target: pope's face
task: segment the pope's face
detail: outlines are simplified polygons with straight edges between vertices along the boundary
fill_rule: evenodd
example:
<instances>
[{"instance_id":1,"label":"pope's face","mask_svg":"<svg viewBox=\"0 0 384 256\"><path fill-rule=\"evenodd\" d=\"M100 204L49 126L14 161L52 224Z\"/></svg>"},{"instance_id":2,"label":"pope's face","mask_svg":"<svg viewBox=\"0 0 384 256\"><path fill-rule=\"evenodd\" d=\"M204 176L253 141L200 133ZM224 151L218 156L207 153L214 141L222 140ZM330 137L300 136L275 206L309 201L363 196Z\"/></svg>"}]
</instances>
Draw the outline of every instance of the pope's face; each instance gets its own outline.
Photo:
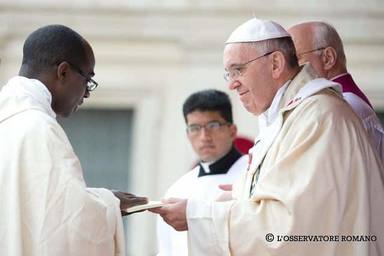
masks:
<instances>
[{"instance_id":1,"label":"pope's face","mask_svg":"<svg viewBox=\"0 0 384 256\"><path fill-rule=\"evenodd\" d=\"M247 110L255 115L259 115L268 109L273 99L275 93L272 81L270 54L260 58L265 52L260 52L253 46L249 44L235 43L226 45L224 52L224 56L223 61L226 72L232 73L236 73L240 74L230 78L228 85L231 90L236 90L239 98ZM257 60L250 62L249 61L258 57L260 57ZM248 62L248 64L243 64Z\"/></svg>"},{"instance_id":2,"label":"pope's face","mask_svg":"<svg viewBox=\"0 0 384 256\"><path fill-rule=\"evenodd\" d=\"M225 119L216 111L194 111L186 115L187 124L189 127L194 126L198 126L202 127L198 130L187 133L188 138L194 150L201 160L205 162L210 162L215 161L221 158L230 151L236 134L237 129L235 125L227 123ZM220 126L209 125L213 123L220 124Z\"/></svg>"}]
</instances>

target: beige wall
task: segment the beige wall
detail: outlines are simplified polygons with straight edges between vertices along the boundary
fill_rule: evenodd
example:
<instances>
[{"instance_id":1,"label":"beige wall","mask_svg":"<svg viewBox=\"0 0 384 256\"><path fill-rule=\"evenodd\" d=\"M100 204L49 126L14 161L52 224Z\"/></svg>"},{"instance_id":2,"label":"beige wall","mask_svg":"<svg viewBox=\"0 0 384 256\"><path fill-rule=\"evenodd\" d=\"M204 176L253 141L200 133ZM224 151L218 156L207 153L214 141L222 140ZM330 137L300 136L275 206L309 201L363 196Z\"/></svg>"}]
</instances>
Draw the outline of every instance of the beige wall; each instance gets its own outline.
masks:
<instances>
[{"instance_id":1,"label":"beige wall","mask_svg":"<svg viewBox=\"0 0 384 256\"><path fill-rule=\"evenodd\" d=\"M344 40L350 70L361 87L372 101L376 109L384 110L384 87L380 78L384 69L384 28L384 6L382 1L367 0L313 1L304 0L296 1L268 1L268 7L265 1L214 0L146 0L134 1L100 0L66 1L61 2L44 0L25 1L17 0L0 0L0 56L2 60L0 67L0 84L4 84L8 78L17 73L20 64L22 43L28 33L40 26L53 23L60 23L71 27L78 31L93 45L97 61L95 78L101 85L83 107L99 107L110 108L133 107L136 111L135 115L132 189L134 193L147 195L154 199L159 199L169 184L188 169L195 157L185 137L185 131L181 110L182 103L189 94L197 90L210 87L217 88L229 92L234 104L235 117L241 134L252 137L257 133L255 119L243 109L234 93L228 91L222 78L222 57L223 43L231 31L238 25L254 15L260 17L274 20L286 26L307 20L323 20L332 23L339 31ZM129 230L129 255L153 255L155 251L155 219L149 212L127 217L135 230Z\"/></svg>"}]
</instances>

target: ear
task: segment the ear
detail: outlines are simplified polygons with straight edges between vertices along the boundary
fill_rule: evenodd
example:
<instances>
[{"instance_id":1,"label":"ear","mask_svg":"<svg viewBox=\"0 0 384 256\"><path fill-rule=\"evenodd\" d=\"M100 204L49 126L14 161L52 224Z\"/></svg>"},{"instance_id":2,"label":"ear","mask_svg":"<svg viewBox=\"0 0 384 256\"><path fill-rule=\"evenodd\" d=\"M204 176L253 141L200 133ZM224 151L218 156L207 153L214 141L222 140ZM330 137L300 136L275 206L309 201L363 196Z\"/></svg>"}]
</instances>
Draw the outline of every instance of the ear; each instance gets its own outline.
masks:
<instances>
[{"instance_id":1,"label":"ear","mask_svg":"<svg viewBox=\"0 0 384 256\"><path fill-rule=\"evenodd\" d=\"M58 65L56 74L57 78L59 81L63 81L68 74L68 72L70 68L69 64L65 61L62 62Z\"/></svg>"},{"instance_id":2,"label":"ear","mask_svg":"<svg viewBox=\"0 0 384 256\"><path fill-rule=\"evenodd\" d=\"M234 140L237 134L237 126L235 124L231 124L229 127L230 131L230 135L232 139L233 140Z\"/></svg>"},{"instance_id":3,"label":"ear","mask_svg":"<svg viewBox=\"0 0 384 256\"><path fill-rule=\"evenodd\" d=\"M286 61L283 53L279 51L274 51L276 52L272 53L272 75L273 79L279 79L284 70L286 63Z\"/></svg>"},{"instance_id":4,"label":"ear","mask_svg":"<svg viewBox=\"0 0 384 256\"><path fill-rule=\"evenodd\" d=\"M322 57L323 65L325 70L329 70L335 66L337 59L337 55L336 50L332 47L326 47L323 51Z\"/></svg>"}]
</instances>

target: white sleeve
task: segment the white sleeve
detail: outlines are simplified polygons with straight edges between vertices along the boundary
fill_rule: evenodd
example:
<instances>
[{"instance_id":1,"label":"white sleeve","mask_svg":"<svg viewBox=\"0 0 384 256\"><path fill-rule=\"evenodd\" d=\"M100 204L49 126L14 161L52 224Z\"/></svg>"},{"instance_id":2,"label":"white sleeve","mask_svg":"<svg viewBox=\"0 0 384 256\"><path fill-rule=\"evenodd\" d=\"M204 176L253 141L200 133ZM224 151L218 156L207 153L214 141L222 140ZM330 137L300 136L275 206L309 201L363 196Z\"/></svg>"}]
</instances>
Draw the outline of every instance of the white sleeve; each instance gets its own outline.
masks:
<instances>
[{"instance_id":1,"label":"white sleeve","mask_svg":"<svg viewBox=\"0 0 384 256\"><path fill-rule=\"evenodd\" d=\"M368 134L370 140L382 162L384 163L384 130L379 119L374 111L368 104L355 94L351 93L343 93L344 98L350 105L354 111L360 118L362 122L364 127Z\"/></svg>"},{"instance_id":2,"label":"white sleeve","mask_svg":"<svg viewBox=\"0 0 384 256\"><path fill-rule=\"evenodd\" d=\"M87 188L83 179L81 165L70 144L63 130L57 124L38 131L31 131L30 139L25 142L23 156L33 158L25 160L31 164L27 167L30 171L28 187L24 188L29 201L23 204L29 206L28 202L35 202L29 214L25 215L25 220L34 238L45 242L40 242L36 255L48 253L44 255L71 255L118 256L125 254L125 247L119 201L110 190L99 188L100 189ZM39 150L36 150L36 145L39 145ZM45 197L39 201L40 196Z\"/></svg>"},{"instance_id":3,"label":"white sleeve","mask_svg":"<svg viewBox=\"0 0 384 256\"><path fill-rule=\"evenodd\" d=\"M159 215L157 218L157 238L158 252L157 256L167 256L171 255L172 252L171 247L171 227L166 223L163 220Z\"/></svg>"},{"instance_id":4,"label":"white sleeve","mask_svg":"<svg viewBox=\"0 0 384 256\"><path fill-rule=\"evenodd\" d=\"M189 198L187 205L187 214L188 230L190 238L188 243L190 255L206 255L215 256L230 255L229 244L229 224L230 210L234 201L218 202L212 202L190 199ZM227 223L227 225L222 225L222 223Z\"/></svg>"}]
</instances>

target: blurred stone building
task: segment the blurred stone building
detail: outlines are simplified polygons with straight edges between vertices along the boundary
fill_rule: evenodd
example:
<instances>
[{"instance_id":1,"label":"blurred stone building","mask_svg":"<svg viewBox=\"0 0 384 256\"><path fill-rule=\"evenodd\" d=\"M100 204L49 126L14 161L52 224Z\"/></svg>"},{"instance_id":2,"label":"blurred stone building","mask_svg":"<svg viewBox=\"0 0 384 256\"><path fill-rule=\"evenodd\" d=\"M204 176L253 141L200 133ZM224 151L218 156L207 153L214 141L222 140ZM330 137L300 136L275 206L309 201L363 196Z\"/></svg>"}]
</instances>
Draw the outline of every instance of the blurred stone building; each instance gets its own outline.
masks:
<instances>
[{"instance_id":1,"label":"blurred stone building","mask_svg":"<svg viewBox=\"0 0 384 256\"><path fill-rule=\"evenodd\" d=\"M61 121L82 162L87 183L91 186L101 186L125 190L158 200L173 181L190 168L196 158L185 136L185 126L181 109L183 101L190 93L207 88L217 88L229 93L233 102L235 119L241 135L253 138L257 133L256 119L246 112L234 93L229 92L223 79L222 53L224 42L232 30L244 21L254 16L274 20L287 27L299 22L310 20L322 20L332 23L340 33L344 41L350 71L359 85L370 99L379 115L384 113L384 87L381 78L384 72L384 2L379 0L349 0L329 1L300 0L292 1L272 0L268 1L222 0L84 0L80 1L26 0L0 0L0 86L4 85L8 78L17 74L21 61L23 41L30 32L45 24L64 24L74 29L84 36L93 46L96 58L95 79L100 85L78 112L68 119ZM152 214L146 212L126 217L128 255L156 255L155 229L155 218Z\"/></svg>"}]
</instances>

